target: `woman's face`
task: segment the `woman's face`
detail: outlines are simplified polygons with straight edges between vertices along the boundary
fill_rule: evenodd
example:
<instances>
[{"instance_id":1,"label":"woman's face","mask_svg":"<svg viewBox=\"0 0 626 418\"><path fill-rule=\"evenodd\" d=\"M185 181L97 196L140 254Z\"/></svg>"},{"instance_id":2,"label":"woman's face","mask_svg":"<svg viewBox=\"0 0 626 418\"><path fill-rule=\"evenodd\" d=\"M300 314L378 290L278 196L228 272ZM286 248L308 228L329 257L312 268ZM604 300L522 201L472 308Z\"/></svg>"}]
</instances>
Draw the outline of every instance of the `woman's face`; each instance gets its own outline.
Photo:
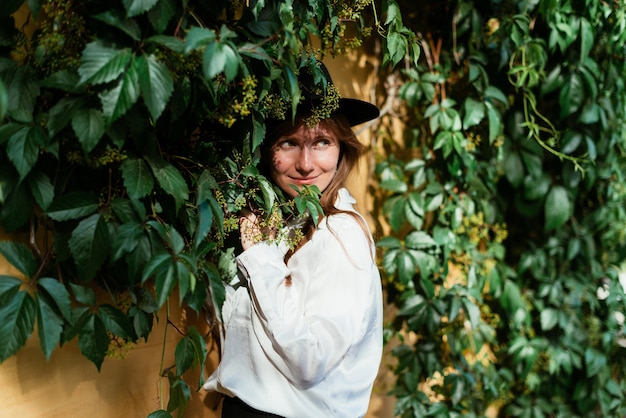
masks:
<instances>
[{"instance_id":1,"label":"woman's face","mask_svg":"<svg viewBox=\"0 0 626 418\"><path fill-rule=\"evenodd\" d=\"M294 185L299 189L304 185L316 185L322 192L328 187L335 175L340 155L340 143L336 136L328 129L318 126L310 128L304 125L290 135L279 137L272 147L271 152L271 178L288 196L295 197L298 193L289 186Z\"/></svg>"}]
</instances>

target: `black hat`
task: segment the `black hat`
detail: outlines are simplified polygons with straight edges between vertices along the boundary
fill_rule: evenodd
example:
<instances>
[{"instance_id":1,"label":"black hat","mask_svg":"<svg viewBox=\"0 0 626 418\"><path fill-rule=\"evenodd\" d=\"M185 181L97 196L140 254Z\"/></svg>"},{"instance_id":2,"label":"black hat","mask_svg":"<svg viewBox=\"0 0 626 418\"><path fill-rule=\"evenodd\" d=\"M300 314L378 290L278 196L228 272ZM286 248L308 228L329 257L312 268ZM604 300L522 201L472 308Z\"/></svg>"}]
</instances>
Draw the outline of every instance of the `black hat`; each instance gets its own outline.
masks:
<instances>
[{"instance_id":1,"label":"black hat","mask_svg":"<svg viewBox=\"0 0 626 418\"><path fill-rule=\"evenodd\" d=\"M373 104L358 99L350 98L344 98L340 96L325 65L319 61L315 61L312 67L308 65L301 68L298 77L298 81L301 93L301 97L297 107L297 114L310 114L313 122L328 118L336 114L341 114L345 116L350 126L354 126L377 118L380 114L379 109Z\"/></svg>"}]
</instances>

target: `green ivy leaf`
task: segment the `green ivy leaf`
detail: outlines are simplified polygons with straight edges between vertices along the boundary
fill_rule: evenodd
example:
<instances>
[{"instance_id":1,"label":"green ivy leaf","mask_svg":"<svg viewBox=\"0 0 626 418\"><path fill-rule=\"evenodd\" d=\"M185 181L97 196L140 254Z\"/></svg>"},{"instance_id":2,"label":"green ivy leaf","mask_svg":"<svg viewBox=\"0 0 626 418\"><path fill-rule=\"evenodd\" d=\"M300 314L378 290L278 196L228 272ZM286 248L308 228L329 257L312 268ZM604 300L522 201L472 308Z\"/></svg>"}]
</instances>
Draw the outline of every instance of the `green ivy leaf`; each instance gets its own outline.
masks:
<instances>
[{"instance_id":1,"label":"green ivy leaf","mask_svg":"<svg viewBox=\"0 0 626 418\"><path fill-rule=\"evenodd\" d=\"M158 61L154 55L142 55L137 58L137 69L142 98L147 106L154 121L158 120L166 106L171 95L174 89L172 80L169 69L165 65Z\"/></svg>"},{"instance_id":2,"label":"green ivy leaf","mask_svg":"<svg viewBox=\"0 0 626 418\"><path fill-rule=\"evenodd\" d=\"M54 198L54 187L48 176L41 171L30 172L28 179L28 184L35 199L40 208L44 211L48 209Z\"/></svg>"},{"instance_id":3,"label":"green ivy leaf","mask_svg":"<svg viewBox=\"0 0 626 418\"><path fill-rule=\"evenodd\" d=\"M59 343L61 338L61 334L63 330L63 319L58 315L56 310L49 304L45 297L40 297L43 295L38 295L37 300L37 315L38 335L41 348L47 360L49 360L53 350Z\"/></svg>"},{"instance_id":4,"label":"green ivy leaf","mask_svg":"<svg viewBox=\"0 0 626 418\"><path fill-rule=\"evenodd\" d=\"M143 225L133 221L129 221L121 225L117 231L112 243L112 247L113 261L119 260L124 254L130 253L135 250L145 235Z\"/></svg>"},{"instance_id":5,"label":"green ivy leaf","mask_svg":"<svg viewBox=\"0 0 626 418\"><path fill-rule=\"evenodd\" d=\"M190 369L193 364L195 357L195 350L193 342L189 336L185 336L177 343L175 351L175 357L176 371L178 375L181 375L189 369Z\"/></svg>"},{"instance_id":6,"label":"green ivy leaf","mask_svg":"<svg viewBox=\"0 0 626 418\"><path fill-rule=\"evenodd\" d=\"M68 243L77 268L83 282L93 279L97 271L102 265L108 256L109 252L108 244L109 240L108 231L104 218L100 213L96 213L82 220L72 232Z\"/></svg>"},{"instance_id":7,"label":"green ivy leaf","mask_svg":"<svg viewBox=\"0 0 626 418\"><path fill-rule=\"evenodd\" d=\"M166 269L161 269L155 272L155 277L156 299L158 306L163 306L169 297L174 287L177 283L179 278L178 275L177 264L170 258L170 262L167 264Z\"/></svg>"},{"instance_id":8,"label":"green ivy leaf","mask_svg":"<svg viewBox=\"0 0 626 418\"><path fill-rule=\"evenodd\" d=\"M27 278L31 278L35 273L37 268L37 264L34 256L27 246L19 242L7 241L0 241L0 253L6 260L10 264L14 267Z\"/></svg>"},{"instance_id":9,"label":"green ivy leaf","mask_svg":"<svg viewBox=\"0 0 626 418\"><path fill-rule=\"evenodd\" d=\"M541 329L545 331L550 330L556 326L558 322L558 310L551 308L547 308L542 310L540 315Z\"/></svg>"},{"instance_id":10,"label":"green ivy leaf","mask_svg":"<svg viewBox=\"0 0 626 418\"><path fill-rule=\"evenodd\" d=\"M113 306L108 304L105 304L98 307L97 313L108 331L117 336L127 340L134 340L134 331L131 323L126 315L121 311Z\"/></svg>"},{"instance_id":11,"label":"green ivy leaf","mask_svg":"<svg viewBox=\"0 0 626 418\"><path fill-rule=\"evenodd\" d=\"M69 124L76 110L84 106L84 99L72 97L70 98L63 98L60 100L49 110L48 115L47 128L50 136L53 137Z\"/></svg>"},{"instance_id":12,"label":"green ivy leaf","mask_svg":"<svg viewBox=\"0 0 626 418\"><path fill-rule=\"evenodd\" d=\"M12 276L0 275L0 306L3 306L5 304L5 300L7 301L13 298L20 288L23 283L20 279Z\"/></svg>"},{"instance_id":13,"label":"green ivy leaf","mask_svg":"<svg viewBox=\"0 0 626 418\"><path fill-rule=\"evenodd\" d=\"M25 291L18 291L13 294L13 297L8 300L3 299L3 303L0 307L0 318L3 318L0 322L0 341L3 341L0 345L0 363L13 355L22 347L33 332L36 313L36 304L32 296Z\"/></svg>"},{"instance_id":14,"label":"green ivy leaf","mask_svg":"<svg viewBox=\"0 0 626 418\"><path fill-rule=\"evenodd\" d=\"M157 4L158 0L123 0L123 3L129 17L137 16L148 11Z\"/></svg>"},{"instance_id":15,"label":"green ivy leaf","mask_svg":"<svg viewBox=\"0 0 626 418\"><path fill-rule=\"evenodd\" d=\"M83 152L87 155L96 147L106 130L105 121L102 112L99 110L91 108L91 109L80 108L76 110L72 117L72 127L82 146Z\"/></svg>"},{"instance_id":16,"label":"green ivy leaf","mask_svg":"<svg viewBox=\"0 0 626 418\"><path fill-rule=\"evenodd\" d=\"M122 12L119 10L109 10L94 16L94 18L120 30L124 33L130 36L133 40L138 41L141 39L141 29L137 21L128 17Z\"/></svg>"},{"instance_id":17,"label":"green ivy leaf","mask_svg":"<svg viewBox=\"0 0 626 418\"><path fill-rule=\"evenodd\" d=\"M232 81L237 75L239 68L239 57L233 48L229 45L219 42L211 42L206 48L203 55L203 73L205 77L210 80L219 74L223 72L227 82Z\"/></svg>"},{"instance_id":18,"label":"green ivy leaf","mask_svg":"<svg viewBox=\"0 0 626 418\"><path fill-rule=\"evenodd\" d=\"M136 66L136 60L133 60L124 73L117 81L112 89L100 93L99 95L102 105L102 110L105 117L109 119L109 123L114 121L124 114L136 103L140 96L140 91L139 78Z\"/></svg>"},{"instance_id":19,"label":"green ivy leaf","mask_svg":"<svg viewBox=\"0 0 626 418\"><path fill-rule=\"evenodd\" d=\"M40 82L40 86L60 90L71 93L80 93L84 91L84 87L79 85L80 77L74 72L64 69L52 74ZM69 99L72 100L82 100L79 98L64 98L63 100Z\"/></svg>"},{"instance_id":20,"label":"green ivy leaf","mask_svg":"<svg viewBox=\"0 0 626 418\"><path fill-rule=\"evenodd\" d=\"M19 185L11 192L2 205L0 205L0 223L6 232L11 231L21 227L28 221L33 212L34 202L27 189L26 183L19 183Z\"/></svg>"},{"instance_id":21,"label":"green ivy leaf","mask_svg":"<svg viewBox=\"0 0 626 418\"><path fill-rule=\"evenodd\" d=\"M149 418L172 418L172 415L168 412L164 410L158 410L151 413L146 417Z\"/></svg>"},{"instance_id":22,"label":"green ivy leaf","mask_svg":"<svg viewBox=\"0 0 626 418\"><path fill-rule=\"evenodd\" d=\"M9 139L7 146L7 156L12 161L20 176L20 180L23 180L37 162L39 157L40 146L44 143L45 134L43 130L40 126L32 126L22 128L13 134Z\"/></svg>"},{"instance_id":23,"label":"green ivy leaf","mask_svg":"<svg viewBox=\"0 0 626 418\"><path fill-rule=\"evenodd\" d=\"M0 80L0 125L4 118L7 113L8 109L8 102L9 100L7 90L4 83L3 83L1 79Z\"/></svg>"},{"instance_id":24,"label":"green ivy leaf","mask_svg":"<svg viewBox=\"0 0 626 418\"><path fill-rule=\"evenodd\" d=\"M127 158L122 162L121 167L122 176L124 181L124 185L130 198L133 199L139 199L145 197L153 190L154 182L152 175L144 160L137 158Z\"/></svg>"},{"instance_id":25,"label":"green ivy leaf","mask_svg":"<svg viewBox=\"0 0 626 418\"><path fill-rule=\"evenodd\" d=\"M548 231L561 227L570 217L573 211L573 205L568 195L567 190L563 187L555 184L548 193L544 207L545 225L545 229Z\"/></svg>"},{"instance_id":26,"label":"green ivy leaf","mask_svg":"<svg viewBox=\"0 0 626 418\"><path fill-rule=\"evenodd\" d=\"M519 154L515 152L509 152L505 157L503 164L504 173L506 177L511 184L515 188L519 187L524 179L525 173L523 164Z\"/></svg>"},{"instance_id":27,"label":"green ivy leaf","mask_svg":"<svg viewBox=\"0 0 626 418\"><path fill-rule=\"evenodd\" d=\"M1 78L4 83L8 100L6 113L16 121L26 123L32 123L35 106L35 104L40 94L40 88L37 82L38 78L36 72L32 66L27 64L23 65L17 65L0 74Z\"/></svg>"},{"instance_id":28,"label":"green ivy leaf","mask_svg":"<svg viewBox=\"0 0 626 418\"><path fill-rule=\"evenodd\" d=\"M167 409L169 411L178 410L179 417L182 417L191 397L191 392L186 382L182 377L173 375L172 373L168 373L168 377L170 385L170 393L169 391L170 398L168 402Z\"/></svg>"},{"instance_id":29,"label":"green ivy leaf","mask_svg":"<svg viewBox=\"0 0 626 418\"><path fill-rule=\"evenodd\" d=\"M85 192L73 192L66 195L58 197L50 206L46 213L49 217L56 221L63 221L81 218L95 212L99 207L99 202L97 197L93 193Z\"/></svg>"},{"instance_id":30,"label":"green ivy leaf","mask_svg":"<svg viewBox=\"0 0 626 418\"><path fill-rule=\"evenodd\" d=\"M164 160L146 156L146 160L152 170L153 174L161 188L175 199L176 207L177 211L183 205L184 201L188 199L189 193L187 184L185 180L178 170L172 165Z\"/></svg>"},{"instance_id":31,"label":"green ivy leaf","mask_svg":"<svg viewBox=\"0 0 626 418\"><path fill-rule=\"evenodd\" d=\"M80 330L78 338L78 344L82 355L92 362L100 372L101 365L105 357L109 344L109 338L107 334L106 329L101 320L97 315L90 313L87 318L83 326Z\"/></svg>"},{"instance_id":32,"label":"green ivy leaf","mask_svg":"<svg viewBox=\"0 0 626 418\"><path fill-rule=\"evenodd\" d=\"M475 100L470 97L466 98L464 103L465 115L463 119L463 125L464 129L480 124L485 117L485 108L486 108L484 104Z\"/></svg>"},{"instance_id":33,"label":"green ivy leaf","mask_svg":"<svg viewBox=\"0 0 626 418\"><path fill-rule=\"evenodd\" d=\"M72 318L70 294L62 283L58 279L45 277L38 280L37 283L38 288L46 293L55 304L55 308L60 312L62 316L67 322L71 322Z\"/></svg>"},{"instance_id":34,"label":"green ivy leaf","mask_svg":"<svg viewBox=\"0 0 626 418\"><path fill-rule=\"evenodd\" d=\"M405 239L405 244L407 248L414 249L424 249L438 246L433 238L427 233L423 231L412 231Z\"/></svg>"},{"instance_id":35,"label":"green ivy leaf","mask_svg":"<svg viewBox=\"0 0 626 418\"><path fill-rule=\"evenodd\" d=\"M127 48L120 49L99 39L86 45L81 58L81 64L78 70L80 77L80 83L103 84L115 80L122 75L132 61L133 54L131 49Z\"/></svg>"},{"instance_id":36,"label":"green ivy leaf","mask_svg":"<svg viewBox=\"0 0 626 418\"><path fill-rule=\"evenodd\" d=\"M149 20L156 33L163 33L167 28L168 24L171 20L177 13L177 7L178 3L173 0L159 0L156 5L149 10L148 15Z\"/></svg>"},{"instance_id":37,"label":"green ivy leaf","mask_svg":"<svg viewBox=\"0 0 626 418\"><path fill-rule=\"evenodd\" d=\"M90 306L94 306L96 303L96 298L94 290L88 287L87 287L72 283L69 283L75 298L80 303Z\"/></svg>"},{"instance_id":38,"label":"green ivy leaf","mask_svg":"<svg viewBox=\"0 0 626 418\"><path fill-rule=\"evenodd\" d=\"M194 26L187 32L185 40L185 47L184 52L188 53L196 49L201 48L210 43L214 42L217 36L214 30L211 29Z\"/></svg>"}]
</instances>

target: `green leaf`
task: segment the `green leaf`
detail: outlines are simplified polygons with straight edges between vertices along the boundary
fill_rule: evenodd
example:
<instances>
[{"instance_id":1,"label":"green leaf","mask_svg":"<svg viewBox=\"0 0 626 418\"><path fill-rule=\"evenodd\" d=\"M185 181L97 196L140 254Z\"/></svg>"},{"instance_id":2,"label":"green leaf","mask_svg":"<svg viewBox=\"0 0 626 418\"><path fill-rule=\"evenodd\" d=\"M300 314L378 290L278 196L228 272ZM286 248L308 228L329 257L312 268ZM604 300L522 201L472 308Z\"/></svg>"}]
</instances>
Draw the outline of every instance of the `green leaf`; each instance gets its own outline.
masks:
<instances>
[{"instance_id":1,"label":"green leaf","mask_svg":"<svg viewBox=\"0 0 626 418\"><path fill-rule=\"evenodd\" d=\"M485 105L482 103L475 100L470 97L466 98L464 103L465 115L463 121L463 125L464 129L477 125L484 119L485 115Z\"/></svg>"},{"instance_id":2,"label":"green leaf","mask_svg":"<svg viewBox=\"0 0 626 418\"><path fill-rule=\"evenodd\" d=\"M158 61L154 55L143 55L137 58L137 70L142 97L151 114L153 120L157 121L165 108L174 88L169 69L165 65Z\"/></svg>"},{"instance_id":3,"label":"green leaf","mask_svg":"<svg viewBox=\"0 0 626 418\"><path fill-rule=\"evenodd\" d=\"M58 279L44 277L38 280L37 283L38 288L46 293L51 299L55 303L55 307L66 321L71 322L72 318L70 294L62 283Z\"/></svg>"},{"instance_id":4,"label":"green leaf","mask_svg":"<svg viewBox=\"0 0 626 418\"><path fill-rule=\"evenodd\" d=\"M607 359L605 354L591 347L587 347L585 351L586 377L589 378L598 374L607 367Z\"/></svg>"},{"instance_id":5,"label":"green leaf","mask_svg":"<svg viewBox=\"0 0 626 418\"><path fill-rule=\"evenodd\" d=\"M167 268L156 271L155 283L157 304L159 307L165 304L178 280L177 264L170 258L171 263L168 263Z\"/></svg>"},{"instance_id":6,"label":"green leaf","mask_svg":"<svg viewBox=\"0 0 626 418\"><path fill-rule=\"evenodd\" d=\"M0 253L6 260L11 265L27 278L32 278L37 269L37 264L34 256L27 246L19 242L7 241L0 241Z\"/></svg>"},{"instance_id":7,"label":"green leaf","mask_svg":"<svg viewBox=\"0 0 626 418\"><path fill-rule=\"evenodd\" d=\"M69 124L77 109L81 109L85 102L80 98L62 98L51 108L48 114L47 128L50 136L53 137Z\"/></svg>"},{"instance_id":8,"label":"green leaf","mask_svg":"<svg viewBox=\"0 0 626 418\"><path fill-rule=\"evenodd\" d=\"M11 192L2 205L0 205L0 223L5 230L6 231L14 230L23 226L29 219L33 212L34 202L27 190L27 185L24 183L19 183L19 185Z\"/></svg>"},{"instance_id":9,"label":"green leaf","mask_svg":"<svg viewBox=\"0 0 626 418\"><path fill-rule=\"evenodd\" d=\"M407 248L414 249L422 249L434 247L438 246L435 241L428 233L421 231L412 231L405 239L405 243Z\"/></svg>"},{"instance_id":10,"label":"green leaf","mask_svg":"<svg viewBox=\"0 0 626 418\"><path fill-rule=\"evenodd\" d=\"M30 172L28 179L28 184L35 199L40 208L44 211L48 209L54 198L54 187L48 176L44 173L40 171Z\"/></svg>"},{"instance_id":11,"label":"green leaf","mask_svg":"<svg viewBox=\"0 0 626 418\"><path fill-rule=\"evenodd\" d=\"M190 369L193 364L195 357L195 350L193 342L187 335L177 343L175 351L175 356L176 370L178 375L181 375L189 369Z\"/></svg>"},{"instance_id":12,"label":"green leaf","mask_svg":"<svg viewBox=\"0 0 626 418\"><path fill-rule=\"evenodd\" d=\"M213 42L208 45L205 50L203 56L203 73L206 79L212 79L217 75L223 72L227 82L232 81L237 75L239 68L239 58L237 54L229 45L218 42Z\"/></svg>"},{"instance_id":13,"label":"green leaf","mask_svg":"<svg viewBox=\"0 0 626 418\"><path fill-rule=\"evenodd\" d=\"M47 302L45 297L37 297L37 315L38 335L41 348L47 360L49 360L53 350L59 343L61 338L61 334L63 330L63 319L58 315L56 310Z\"/></svg>"},{"instance_id":14,"label":"green leaf","mask_svg":"<svg viewBox=\"0 0 626 418\"><path fill-rule=\"evenodd\" d=\"M143 225L133 221L131 221L121 225L118 229L112 244L113 261L119 260L122 256L135 250L144 236L144 230Z\"/></svg>"},{"instance_id":15,"label":"green leaf","mask_svg":"<svg viewBox=\"0 0 626 418\"><path fill-rule=\"evenodd\" d=\"M380 248L400 248L402 247L402 243L398 238L391 236L387 236L377 241L376 245Z\"/></svg>"},{"instance_id":16,"label":"green leaf","mask_svg":"<svg viewBox=\"0 0 626 418\"><path fill-rule=\"evenodd\" d=\"M492 103L486 102L485 105L487 110L487 114L489 123L489 143L492 144L499 135L500 137L502 130L502 117L500 113Z\"/></svg>"},{"instance_id":17,"label":"green leaf","mask_svg":"<svg viewBox=\"0 0 626 418\"><path fill-rule=\"evenodd\" d=\"M179 376L175 376L172 372L168 373L168 378L170 385L170 389L169 393L170 397L167 407L168 411L178 410L178 416L182 417L191 397L191 392L187 384L183 378Z\"/></svg>"},{"instance_id":18,"label":"green leaf","mask_svg":"<svg viewBox=\"0 0 626 418\"><path fill-rule=\"evenodd\" d=\"M67 69L63 69L53 74L40 82L40 86L60 90L71 93L79 93L84 91L83 87L79 85L80 76L74 72L68 71ZM60 100L82 100L79 98L64 98Z\"/></svg>"},{"instance_id":19,"label":"green leaf","mask_svg":"<svg viewBox=\"0 0 626 418\"><path fill-rule=\"evenodd\" d=\"M97 315L90 313L79 333L78 342L81 353L97 367L98 371L100 371L101 365L105 357L109 344L109 338L107 334L106 329L101 320Z\"/></svg>"},{"instance_id":20,"label":"green leaf","mask_svg":"<svg viewBox=\"0 0 626 418\"><path fill-rule=\"evenodd\" d=\"M121 167L122 176L124 181L124 185L130 198L133 199L140 199L152 192L154 185L154 181L150 171L144 160L137 158L127 158L122 162Z\"/></svg>"},{"instance_id":21,"label":"green leaf","mask_svg":"<svg viewBox=\"0 0 626 418\"><path fill-rule=\"evenodd\" d=\"M1 77L4 83L8 100L7 103L7 115L11 117L18 122L29 123L33 122L33 116L35 105L40 94L40 89L37 83L38 78L36 72L32 66L26 64L12 67Z\"/></svg>"},{"instance_id":22,"label":"green leaf","mask_svg":"<svg viewBox=\"0 0 626 418\"><path fill-rule=\"evenodd\" d=\"M581 40L581 51L580 58L581 62L585 60L588 56L594 44L594 30L592 26L588 20L584 18L581 18L580 23L580 32L579 36Z\"/></svg>"},{"instance_id":23,"label":"green leaf","mask_svg":"<svg viewBox=\"0 0 626 418\"><path fill-rule=\"evenodd\" d=\"M4 83L3 83L1 79L0 80L0 124L6 115L8 111L8 99L9 101L7 90Z\"/></svg>"},{"instance_id":24,"label":"green leaf","mask_svg":"<svg viewBox=\"0 0 626 418\"><path fill-rule=\"evenodd\" d=\"M185 40L185 48L184 52L188 53L196 49L203 47L208 44L214 42L216 38L216 32L210 29L193 26L187 33Z\"/></svg>"},{"instance_id":25,"label":"green leaf","mask_svg":"<svg viewBox=\"0 0 626 418\"><path fill-rule=\"evenodd\" d=\"M33 332L36 313L36 304L33 298L25 291L17 291L10 300L3 300L4 304L0 305L0 318L3 318L0 322L0 341L3 341L0 345L0 363L13 355L22 347Z\"/></svg>"},{"instance_id":26,"label":"green leaf","mask_svg":"<svg viewBox=\"0 0 626 418\"><path fill-rule=\"evenodd\" d=\"M549 330L553 328L557 325L558 321L558 310L551 308L547 308L542 310L540 316L541 325L541 329L545 331Z\"/></svg>"},{"instance_id":27,"label":"green leaf","mask_svg":"<svg viewBox=\"0 0 626 418\"><path fill-rule=\"evenodd\" d=\"M72 115L72 127L82 146L83 152L87 155L96 147L106 130L105 121L102 112L99 110L91 108L91 109L80 108Z\"/></svg>"},{"instance_id":28,"label":"green leaf","mask_svg":"<svg viewBox=\"0 0 626 418\"><path fill-rule=\"evenodd\" d=\"M36 163L39 157L40 146L44 141L45 134L42 128L38 126L31 126L22 128L13 134L9 139L7 146L7 156L12 161L20 176L20 180L23 180Z\"/></svg>"},{"instance_id":29,"label":"green leaf","mask_svg":"<svg viewBox=\"0 0 626 418\"><path fill-rule=\"evenodd\" d=\"M113 306L108 304L105 304L98 307L97 313L107 330L113 334L124 339L129 340L134 339L134 331L131 323L126 315L121 311Z\"/></svg>"},{"instance_id":30,"label":"green leaf","mask_svg":"<svg viewBox=\"0 0 626 418\"><path fill-rule=\"evenodd\" d=\"M146 417L149 418L172 418L172 415L168 412L164 410L158 410L151 413Z\"/></svg>"},{"instance_id":31,"label":"green leaf","mask_svg":"<svg viewBox=\"0 0 626 418\"><path fill-rule=\"evenodd\" d=\"M133 40L138 41L141 39L141 30L137 21L126 16L119 10L108 10L92 17L120 30L130 36Z\"/></svg>"},{"instance_id":32,"label":"green leaf","mask_svg":"<svg viewBox=\"0 0 626 418\"><path fill-rule=\"evenodd\" d=\"M509 152L505 157L503 164L504 173L509 182L516 188L521 184L524 178L525 174L524 167L521 159L519 154L515 152Z\"/></svg>"},{"instance_id":33,"label":"green leaf","mask_svg":"<svg viewBox=\"0 0 626 418\"><path fill-rule=\"evenodd\" d=\"M102 105L102 110L105 117L109 119L109 123L113 122L123 115L136 103L140 96L140 91L139 78L136 66L136 60L134 60L122 76L117 81L112 89L100 93L99 95Z\"/></svg>"},{"instance_id":34,"label":"green leaf","mask_svg":"<svg viewBox=\"0 0 626 418\"><path fill-rule=\"evenodd\" d=\"M139 15L148 11L157 4L158 0L123 0L123 3L129 17L133 17L134 16Z\"/></svg>"},{"instance_id":35,"label":"green leaf","mask_svg":"<svg viewBox=\"0 0 626 418\"><path fill-rule=\"evenodd\" d=\"M173 0L159 0L155 6L149 10L148 15L149 20L156 33L163 33L167 28L168 24L177 12L177 7L178 3Z\"/></svg>"},{"instance_id":36,"label":"green leaf","mask_svg":"<svg viewBox=\"0 0 626 418\"><path fill-rule=\"evenodd\" d=\"M394 31L394 32L389 33L386 44L388 53L392 63L395 67L405 56L407 52L407 42L405 38L399 33Z\"/></svg>"},{"instance_id":37,"label":"green leaf","mask_svg":"<svg viewBox=\"0 0 626 418\"><path fill-rule=\"evenodd\" d=\"M188 199L189 193L187 184L185 180L178 170L172 165L164 160L146 156L146 160L152 170L153 174L161 188L175 199L176 207L177 211L183 205L184 201Z\"/></svg>"},{"instance_id":38,"label":"green leaf","mask_svg":"<svg viewBox=\"0 0 626 418\"><path fill-rule=\"evenodd\" d=\"M107 258L109 254L109 236L108 231L104 217L99 213L95 213L87 218L83 219L72 232L68 243L77 268L83 282L91 280Z\"/></svg>"},{"instance_id":39,"label":"green leaf","mask_svg":"<svg viewBox=\"0 0 626 418\"><path fill-rule=\"evenodd\" d=\"M221 277L228 282L236 275L237 271L237 265L235 259L234 252L234 248L231 247L221 252L219 258L218 262L218 266L219 272Z\"/></svg>"},{"instance_id":40,"label":"green leaf","mask_svg":"<svg viewBox=\"0 0 626 418\"><path fill-rule=\"evenodd\" d=\"M73 192L59 197L51 204L46 213L49 217L56 221L63 221L81 218L95 212L99 207L99 203L98 199L93 193L85 192Z\"/></svg>"},{"instance_id":41,"label":"green leaf","mask_svg":"<svg viewBox=\"0 0 626 418\"><path fill-rule=\"evenodd\" d=\"M545 228L547 231L556 229L562 226L571 217L573 210L573 205L568 195L567 190L563 187L555 184L550 190L546 199L544 208L545 224Z\"/></svg>"},{"instance_id":42,"label":"green leaf","mask_svg":"<svg viewBox=\"0 0 626 418\"><path fill-rule=\"evenodd\" d=\"M3 300L8 300L14 297L19 290L23 283L20 279L12 276L0 275L0 306L4 305Z\"/></svg>"},{"instance_id":43,"label":"green leaf","mask_svg":"<svg viewBox=\"0 0 626 418\"><path fill-rule=\"evenodd\" d=\"M99 39L86 45L81 58L81 64L78 70L81 84L89 83L94 84L101 84L110 82L116 79L123 74L131 62L133 55L132 50L128 48L120 49Z\"/></svg>"},{"instance_id":44,"label":"green leaf","mask_svg":"<svg viewBox=\"0 0 626 418\"><path fill-rule=\"evenodd\" d=\"M94 306L96 302L96 296L94 290L88 287L72 283L69 283L75 298L80 303L90 306Z\"/></svg>"}]
</instances>

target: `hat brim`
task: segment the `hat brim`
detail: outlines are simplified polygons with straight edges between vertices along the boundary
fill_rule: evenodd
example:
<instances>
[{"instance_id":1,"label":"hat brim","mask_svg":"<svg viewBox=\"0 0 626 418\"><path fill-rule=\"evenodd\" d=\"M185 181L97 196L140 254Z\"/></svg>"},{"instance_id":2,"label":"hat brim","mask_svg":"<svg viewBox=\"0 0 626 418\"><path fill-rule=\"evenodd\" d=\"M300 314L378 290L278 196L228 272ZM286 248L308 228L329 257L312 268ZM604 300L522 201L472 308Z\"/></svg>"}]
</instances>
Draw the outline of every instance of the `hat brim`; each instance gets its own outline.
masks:
<instances>
[{"instance_id":1,"label":"hat brim","mask_svg":"<svg viewBox=\"0 0 626 418\"><path fill-rule=\"evenodd\" d=\"M348 98L341 98L339 101L339 108L335 111L344 115L348 121L351 127L358 125L377 118L380 116L380 110L373 104L358 99Z\"/></svg>"}]
</instances>

